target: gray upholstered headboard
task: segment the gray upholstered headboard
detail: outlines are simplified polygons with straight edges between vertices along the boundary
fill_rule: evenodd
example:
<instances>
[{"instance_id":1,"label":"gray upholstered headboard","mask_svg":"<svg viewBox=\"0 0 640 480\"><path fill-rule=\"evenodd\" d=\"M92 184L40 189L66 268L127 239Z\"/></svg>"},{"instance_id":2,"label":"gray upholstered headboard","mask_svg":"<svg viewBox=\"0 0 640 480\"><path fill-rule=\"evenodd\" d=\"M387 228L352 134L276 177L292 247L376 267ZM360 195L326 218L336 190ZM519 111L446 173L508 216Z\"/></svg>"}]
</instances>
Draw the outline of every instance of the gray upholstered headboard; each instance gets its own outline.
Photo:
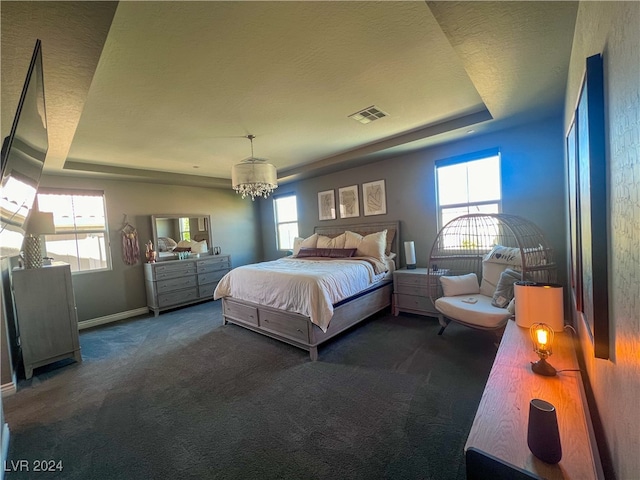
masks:
<instances>
[{"instance_id":1,"label":"gray upholstered headboard","mask_svg":"<svg viewBox=\"0 0 640 480\"><path fill-rule=\"evenodd\" d=\"M364 236L369 234L379 232L387 228L387 252L393 252L399 255L400 240L399 239L399 221L384 222L361 224L351 224L327 226L319 225L314 228L314 233L331 237L337 236L348 230Z\"/></svg>"}]
</instances>

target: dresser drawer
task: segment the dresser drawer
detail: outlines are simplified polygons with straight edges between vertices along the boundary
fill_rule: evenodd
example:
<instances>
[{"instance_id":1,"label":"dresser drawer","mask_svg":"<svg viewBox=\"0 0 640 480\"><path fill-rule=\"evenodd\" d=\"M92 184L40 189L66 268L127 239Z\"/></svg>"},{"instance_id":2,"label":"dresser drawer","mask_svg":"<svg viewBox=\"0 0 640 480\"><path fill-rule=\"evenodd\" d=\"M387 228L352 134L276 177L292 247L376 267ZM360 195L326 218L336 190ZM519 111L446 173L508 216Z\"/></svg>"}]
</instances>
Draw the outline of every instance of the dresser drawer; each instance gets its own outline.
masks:
<instances>
[{"instance_id":1,"label":"dresser drawer","mask_svg":"<svg viewBox=\"0 0 640 480\"><path fill-rule=\"evenodd\" d=\"M158 295L158 303L159 307L164 307L181 304L198 298L198 291L196 287L183 290L174 291L167 293L163 293Z\"/></svg>"},{"instance_id":2,"label":"dresser drawer","mask_svg":"<svg viewBox=\"0 0 640 480\"><path fill-rule=\"evenodd\" d=\"M428 275L403 274L396 274L394 278L395 284L398 286L417 287L422 286L426 288L428 284Z\"/></svg>"},{"instance_id":3,"label":"dresser drawer","mask_svg":"<svg viewBox=\"0 0 640 480\"><path fill-rule=\"evenodd\" d=\"M180 289L191 287L195 287L197 283L195 275L190 276L175 278L167 280L162 280L157 282L157 291L159 294L169 292Z\"/></svg>"},{"instance_id":4,"label":"dresser drawer","mask_svg":"<svg viewBox=\"0 0 640 480\"><path fill-rule=\"evenodd\" d=\"M425 285L410 285L398 283L395 289L395 293L410 295L419 296L429 296L428 287Z\"/></svg>"},{"instance_id":5,"label":"dresser drawer","mask_svg":"<svg viewBox=\"0 0 640 480\"><path fill-rule=\"evenodd\" d=\"M156 265L153 269L153 280L162 280L196 274L196 265L192 262L185 261L185 263L173 263L169 265Z\"/></svg>"},{"instance_id":6,"label":"dresser drawer","mask_svg":"<svg viewBox=\"0 0 640 480\"><path fill-rule=\"evenodd\" d=\"M257 308L250 306L237 303L231 299L225 298L223 303L224 307L224 315L233 319L236 319L251 323L257 326L258 324L258 313Z\"/></svg>"},{"instance_id":7,"label":"dresser drawer","mask_svg":"<svg viewBox=\"0 0 640 480\"><path fill-rule=\"evenodd\" d=\"M198 285L204 285L209 283L218 282L229 270L221 270L213 272L201 274L198 275Z\"/></svg>"},{"instance_id":8,"label":"dresser drawer","mask_svg":"<svg viewBox=\"0 0 640 480\"><path fill-rule=\"evenodd\" d=\"M196 261L198 273L203 273L216 271L221 270L229 269L230 267L229 256L222 256L220 257L208 258L204 260L200 260Z\"/></svg>"},{"instance_id":9,"label":"dresser drawer","mask_svg":"<svg viewBox=\"0 0 640 480\"><path fill-rule=\"evenodd\" d=\"M275 312L261 310L259 320L261 328L294 339L309 342L309 324L308 320L301 318L294 318Z\"/></svg>"},{"instance_id":10,"label":"dresser drawer","mask_svg":"<svg viewBox=\"0 0 640 480\"><path fill-rule=\"evenodd\" d=\"M395 289L395 293L409 295L428 297L438 297L442 296L442 292L440 284L429 287L426 285L419 285L417 286L413 285L397 284Z\"/></svg>"},{"instance_id":11,"label":"dresser drawer","mask_svg":"<svg viewBox=\"0 0 640 480\"><path fill-rule=\"evenodd\" d=\"M433 304L429 298L424 296L417 296L400 294L396 293L395 296L396 308L401 309L399 310L405 309L435 313L436 309L434 308Z\"/></svg>"}]
</instances>

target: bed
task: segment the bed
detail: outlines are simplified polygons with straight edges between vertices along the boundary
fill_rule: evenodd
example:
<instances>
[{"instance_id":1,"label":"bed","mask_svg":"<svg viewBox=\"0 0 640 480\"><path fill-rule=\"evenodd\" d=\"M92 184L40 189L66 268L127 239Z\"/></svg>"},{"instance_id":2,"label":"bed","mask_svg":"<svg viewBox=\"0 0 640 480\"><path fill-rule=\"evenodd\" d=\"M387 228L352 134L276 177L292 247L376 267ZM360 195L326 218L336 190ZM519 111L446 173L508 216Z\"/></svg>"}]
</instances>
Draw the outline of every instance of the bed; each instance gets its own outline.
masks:
<instances>
[{"instance_id":1,"label":"bed","mask_svg":"<svg viewBox=\"0 0 640 480\"><path fill-rule=\"evenodd\" d=\"M325 308L314 317L313 310L304 314L292 310L287 301L277 303L278 306L288 305L280 308L254 301L250 294L246 296L241 292L233 295L230 288L231 282L244 283L251 268L272 268L267 264L275 263L275 268L282 268L284 262L296 260L282 259L275 262L266 262L237 268L228 273L218 284L213 298L222 298L223 324L232 323L308 351L311 359L317 361L319 345L387 307L391 304L393 286L392 277L395 262L389 258L398 252L399 240L399 222L381 222L379 223L335 226L316 226L313 233L333 239L347 231L355 233L363 237L387 230L387 234L384 260L388 267L387 271L383 273L378 265L374 270L375 282L365 286L347 297L330 305L330 318L322 317L327 313ZM347 263L343 259L330 259L326 263L338 264ZM356 257L353 262L366 262L366 257ZM308 258L309 263L320 263L316 257ZM298 280L302 289L303 281L302 274ZM259 278L256 271L255 281L260 282Z\"/></svg>"}]
</instances>

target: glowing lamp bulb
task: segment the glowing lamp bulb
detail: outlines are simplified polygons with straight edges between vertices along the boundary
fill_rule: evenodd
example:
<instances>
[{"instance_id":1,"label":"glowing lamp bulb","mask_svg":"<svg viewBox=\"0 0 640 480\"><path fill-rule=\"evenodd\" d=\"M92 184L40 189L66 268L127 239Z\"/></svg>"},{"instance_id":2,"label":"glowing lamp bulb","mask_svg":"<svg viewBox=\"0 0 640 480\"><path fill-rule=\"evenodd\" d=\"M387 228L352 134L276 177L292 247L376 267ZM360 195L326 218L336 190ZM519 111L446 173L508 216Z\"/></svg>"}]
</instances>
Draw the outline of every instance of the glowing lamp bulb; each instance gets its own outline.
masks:
<instances>
[{"instance_id":1,"label":"glowing lamp bulb","mask_svg":"<svg viewBox=\"0 0 640 480\"><path fill-rule=\"evenodd\" d=\"M552 348L554 332L549 325L542 323L535 323L530 328L530 334L533 345L533 349L539 357L540 361L531 364L533 372L541 375L550 376L556 375L556 370L545 361L552 353Z\"/></svg>"},{"instance_id":2,"label":"glowing lamp bulb","mask_svg":"<svg viewBox=\"0 0 640 480\"><path fill-rule=\"evenodd\" d=\"M546 346L548 342L548 332L543 329L539 329L537 330L536 331L537 339L537 343L541 346Z\"/></svg>"}]
</instances>

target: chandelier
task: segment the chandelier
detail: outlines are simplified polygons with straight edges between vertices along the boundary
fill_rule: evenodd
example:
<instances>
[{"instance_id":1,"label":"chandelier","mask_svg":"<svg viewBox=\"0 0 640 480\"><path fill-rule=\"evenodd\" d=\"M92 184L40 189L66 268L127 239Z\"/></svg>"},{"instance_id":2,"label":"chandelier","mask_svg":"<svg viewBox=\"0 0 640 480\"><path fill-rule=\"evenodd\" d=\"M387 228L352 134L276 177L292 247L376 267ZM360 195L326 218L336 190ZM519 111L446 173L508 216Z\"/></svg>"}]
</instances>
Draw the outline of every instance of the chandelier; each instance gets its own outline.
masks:
<instances>
[{"instance_id":1,"label":"chandelier","mask_svg":"<svg viewBox=\"0 0 640 480\"><path fill-rule=\"evenodd\" d=\"M254 135L247 135L247 139L251 141L251 157L232 167L232 185L237 194L241 194L243 199L250 195L253 202L257 196L267 198L277 187L277 172L276 167L262 159L255 158L253 152L253 143Z\"/></svg>"}]
</instances>

